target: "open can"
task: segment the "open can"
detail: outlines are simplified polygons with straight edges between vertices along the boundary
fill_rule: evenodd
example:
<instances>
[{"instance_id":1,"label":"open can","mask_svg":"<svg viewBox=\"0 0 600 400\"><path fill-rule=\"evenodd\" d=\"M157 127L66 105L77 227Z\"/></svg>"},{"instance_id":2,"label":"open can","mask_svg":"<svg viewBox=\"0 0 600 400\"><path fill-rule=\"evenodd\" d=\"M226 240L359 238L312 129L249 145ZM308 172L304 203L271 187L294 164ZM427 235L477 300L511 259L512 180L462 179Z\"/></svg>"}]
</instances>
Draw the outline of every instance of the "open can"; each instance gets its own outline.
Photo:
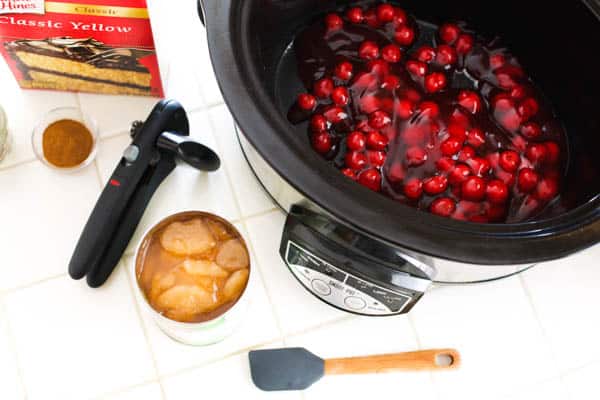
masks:
<instances>
[{"instance_id":1,"label":"open can","mask_svg":"<svg viewBox=\"0 0 600 400\"><path fill-rule=\"evenodd\" d=\"M199 346L213 344L223 340L234 332L242 323L249 307L252 288L252 257L244 238L230 222L220 217L210 213L199 211L185 211L168 216L158 222L145 232L136 248L135 256L131 264L132 271L135 278L135 289L137 301L145 311L150 314L153 320L163 332L173 339L184 344ZM196 217L207 218L221 223L234 232L244 245L249 257L248 269L249 273L246 285L239 296L227 310L211 319L199 322L182 322L169 318L158 311L152 306L140 283L140 277L146 245L153 234L174 221L190 219Z\"/></svg>"}]
</instances>

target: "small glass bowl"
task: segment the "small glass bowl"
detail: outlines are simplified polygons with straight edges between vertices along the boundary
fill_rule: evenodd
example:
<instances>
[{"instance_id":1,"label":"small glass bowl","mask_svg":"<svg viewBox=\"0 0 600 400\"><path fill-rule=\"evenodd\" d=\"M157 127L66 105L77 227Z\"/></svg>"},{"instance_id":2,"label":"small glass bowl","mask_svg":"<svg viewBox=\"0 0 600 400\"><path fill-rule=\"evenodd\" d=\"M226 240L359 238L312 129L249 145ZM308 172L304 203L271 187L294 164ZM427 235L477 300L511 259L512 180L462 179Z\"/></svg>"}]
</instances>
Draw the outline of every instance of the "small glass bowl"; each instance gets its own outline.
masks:
<instances>
[{"instance_id":1,"label":"small glass bowl","mask_svg":"<svg viewBox=\"0 0 600 400\"><path fill-rule=\"evenodd\" d=\"M44 164L52 169L64 172L75 172L84 168L92 162L95 157L97 151L98 131L96 121L84 113L78 107L60 107L51 110L43 116L41 120L34 129L32 135L32 144L35 155ZM93 141L91 151L88 157L81 163L73 167L57 167L45 159L43 149L43 136L46 129L49 125L57 121L66 119L73 120L82 123L88 129L92 136Z\"/></svg>"}]
</instances>

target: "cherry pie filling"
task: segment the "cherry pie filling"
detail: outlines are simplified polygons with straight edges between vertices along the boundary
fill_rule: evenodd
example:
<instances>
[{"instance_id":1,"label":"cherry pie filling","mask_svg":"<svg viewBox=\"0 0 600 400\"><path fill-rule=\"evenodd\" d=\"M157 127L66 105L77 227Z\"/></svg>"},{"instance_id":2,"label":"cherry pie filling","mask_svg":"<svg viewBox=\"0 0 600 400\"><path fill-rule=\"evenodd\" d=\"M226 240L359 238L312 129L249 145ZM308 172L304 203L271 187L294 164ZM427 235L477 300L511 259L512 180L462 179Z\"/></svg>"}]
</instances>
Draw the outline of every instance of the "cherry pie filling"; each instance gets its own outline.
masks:
<instances>
[{"instance_id":1,"label":"cherry pie filling","mask_svg":"<svg viewBox=\"0 0 600 400\"><path fill-rule=\"evenodd\" d=\"M290 109L287 117L294 125L308 120L309 139L313 149L331 162L348 178L398 201L441 216L475 222L518 222L532 219L558 196L566 157L566 138L564 130L549 104L513 55L496 40L486 41L461 23L446 23L438 27L415 19L400 8L389 4L379 4L366 9L355 7L347 9L343 14L332 13L300 33L294 43L300 77L306 88Z\"/></svg>"}]
</instances>

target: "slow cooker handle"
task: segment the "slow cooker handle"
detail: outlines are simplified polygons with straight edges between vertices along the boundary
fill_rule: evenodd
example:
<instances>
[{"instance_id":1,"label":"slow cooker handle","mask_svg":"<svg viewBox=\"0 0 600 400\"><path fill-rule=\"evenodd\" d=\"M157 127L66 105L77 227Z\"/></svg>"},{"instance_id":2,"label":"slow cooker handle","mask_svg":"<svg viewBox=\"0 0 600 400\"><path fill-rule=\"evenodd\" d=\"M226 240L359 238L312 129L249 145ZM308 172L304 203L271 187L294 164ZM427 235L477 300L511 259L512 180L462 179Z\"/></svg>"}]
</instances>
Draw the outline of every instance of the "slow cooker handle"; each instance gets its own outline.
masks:
<instances>
[{"instance_id":1,"label":"slow cooker handle","mask_svg":"<svg viewBox=\"0 0 600 400\"><path fill-rule=\"evenodd\" d=\"M280 246L280 254L287 266L301 284L323 301L340 309L363 315L390 315L408 312L422 296L431 284L434 272L433 268L393 247L364 235L322 214L296 204L291 207L284 229Z\"/></svg>"}]
</instances>

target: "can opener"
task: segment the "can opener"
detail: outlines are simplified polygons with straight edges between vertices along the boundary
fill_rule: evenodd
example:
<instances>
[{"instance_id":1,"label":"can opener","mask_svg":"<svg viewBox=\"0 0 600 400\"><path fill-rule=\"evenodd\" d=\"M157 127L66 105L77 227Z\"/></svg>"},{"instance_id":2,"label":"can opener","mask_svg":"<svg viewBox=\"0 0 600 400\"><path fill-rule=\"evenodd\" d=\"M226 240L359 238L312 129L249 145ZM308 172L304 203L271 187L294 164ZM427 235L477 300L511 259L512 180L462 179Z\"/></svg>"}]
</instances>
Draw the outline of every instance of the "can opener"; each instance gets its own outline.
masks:
<instances>
[{"instance_id":1,"label":"can opener","mask_svg":"<svg viewBox=\"0 0 600 400\"><path fill-rule=\"evenodd\" d=\"M152 196L161 183L176 168L176 159L180 159L196 169L204 171L216 171L220 165L220 159L214 151L189 137L189 123L184 109L176 100L161 100L153 109L145 122L137 121L133 123L131 130L132 142L126 149L98 200L83 230L69 264L69 273L72 278L77 280L86 276L88 285L94 288L101 286L108 278L120 259L130 240Z\"/></svg>"}]
</instances>

